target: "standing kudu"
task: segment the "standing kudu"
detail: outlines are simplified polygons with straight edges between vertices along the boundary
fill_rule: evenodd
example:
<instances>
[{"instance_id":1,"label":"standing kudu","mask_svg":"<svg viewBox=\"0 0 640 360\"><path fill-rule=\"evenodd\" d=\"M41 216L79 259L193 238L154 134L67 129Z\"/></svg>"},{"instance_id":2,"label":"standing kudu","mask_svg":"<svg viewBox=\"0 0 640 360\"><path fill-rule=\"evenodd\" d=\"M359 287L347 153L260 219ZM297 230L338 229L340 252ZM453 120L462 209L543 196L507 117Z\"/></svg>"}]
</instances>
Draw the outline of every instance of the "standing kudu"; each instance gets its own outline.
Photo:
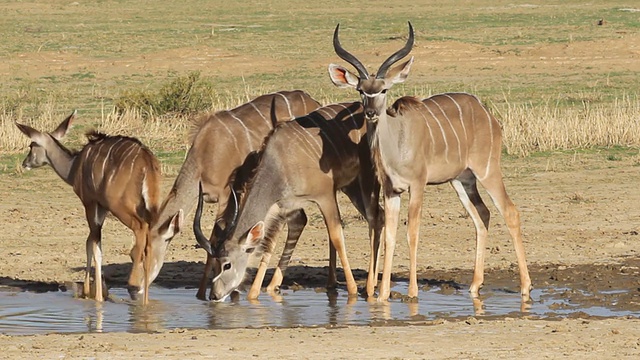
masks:
<instances>
[{"instance_id":1,"label":"standing kudu","mask_svg":"<svg viewBox=\"0 0 640 360\"><path fill-rule=\"evenodd\" d=\"M421 101L413 97L402 97L386 110L386 93L392 86L405 80L411 68L413 58L391 69L392 65L408 55L412 48L414 39L413 28L409 22L409 37L404 47L386 59L375 74L368 74L365 68L357 58L342 48L338 38L339 24L335 29L333 43L337 55L355 67L359 75L353 74L342 66L331 64L328 69L332 80L337 87L353 87L360 93L367 121L369 141L377 174L383 188L385 221L385 251L383 273L378 300L386 301L390 294L390 278L400 206L400 194L409 190L408 237L410 253L410 280L408 292L409 297L416 297L418 292L416 270L416 262L419 226L425 185L450 182L473 221L476 229L476 253L474 274L469 293L477 298L484 279L484 257L490 214L477 189L476 182L480 182L489 194L497 208L504 217L513 240L520 271L521 291L522 299L528 302L531 286L522 239L519 214L506 192L502 177L500 162L502 137L500 124L475 96L464 93L452 93L436 95Z\"/></svg>"},{"instance_id":2,"label":"standing kudu","mask_svg":"<svg viewBox=\"0 0 640 360\"><path fill-rule=\"evenodd\" d=\"M371 243L370 275L376 274L375 266L381 226L378 198L380 187L376 181L366 138L366 127L361 105L357 103L345 103L326 106L293 121L280 124L266 140L255 173L248 184L237 214L229 224L222 239L213 247L206 247L209 243L200 229L199 219L201 211L199 206L194 221L194 230L198 241L214 258L214 274L212 299L222 301L243 282L250 254L257 249L263 254L256 278L248 294L248 299L255 299L258 295L270 256L275 246L275 236L285 221L297 231L301 231L307 221L302 210L305 203L315 203L323 215L331 243L337 251L343 267L349 295L356 295L357 288L347 257L336 194L339 189L346 194L369 223ZM375 280L369 279L367 286L373 292ZM290 235L284 253L288 252L295 243L290 244ZM335 275L329 275L329 283L335 285ZM330 270L336 265L330 264ZM281 276L277 268L276 275Z\"/></svg>"},{"instance_id":3,"label":"standing kudu","mask_svg":"<svg viewBox=\"0 0 640 360\"><path fill-rule=\"evenodd\" d=\"M215 228L211 236L211 242L215 244L224 223L224 216L231 191L230 186L237 170L245 161L248 155L259 150L266 136L278 122L288 121L298 116L304 115L318 108L321 105L302 90L277 92L260 96L231 110L221 111L201 117L195 127L189 151L172 188L160 208L159 215L151 226L151 239L160 238L162 233L167 233L166 229L170 223L179 223L166 238L169 242L180 230L182 222L178 220L183 212L188 213L195 204L198 196L198 183L201 182L204 189L206 202L218 203ZM209 275L211 271L211 259L208 255L203 276L196 296L200 299L205 299Z\"/></svg>"},{"instance_id":4,"label":"standing kudu","mask_svg":"<svg viewBox=\"0 0 640 360\"><path fill-rule=\"evenodd\" d=\"M148 241L149 225L157 213L160 200L161 173L159 163L151 151L136 139L122 136L110 136L95 132L87 133L88 143L79 151L70 151L59 142L66 134L75 116L75 111L51 133L43 133L28 126L16 123L17 127L31 139L30 151L23 163L23 167L30 169L49 164L60 177L72 187L84 206L86 217L90 230L86 243L87 262L84 286L84 296L91 296L90 282L91 262L95 261L95 300L103 301L102 284L102 262L101 237L103 223L108 211L134 232L135 242L130 253L133 264L128 282L130 295L134 298L143 290L143 303L148 304L148 290L164 260L164 250L156 249L167 247L164 242ZM173 222L167 227L169 232L177 224Z\"/></svg>"}]
</instances>

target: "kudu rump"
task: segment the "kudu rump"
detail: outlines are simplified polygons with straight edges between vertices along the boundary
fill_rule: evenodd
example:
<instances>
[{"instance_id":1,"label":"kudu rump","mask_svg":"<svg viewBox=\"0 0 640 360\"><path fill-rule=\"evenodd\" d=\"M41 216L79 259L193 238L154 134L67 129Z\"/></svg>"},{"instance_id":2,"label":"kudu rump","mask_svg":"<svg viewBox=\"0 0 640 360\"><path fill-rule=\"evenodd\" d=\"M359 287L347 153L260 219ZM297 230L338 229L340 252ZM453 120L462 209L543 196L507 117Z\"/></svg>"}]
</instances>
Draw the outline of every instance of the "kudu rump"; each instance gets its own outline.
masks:
<instances>
[{"instance_id":1,"label":"kudu rump","mask_svg":"<svg viewBox=\"0 0 640 360\"><path fill-rule=\"evenodd\" d=\"M102 260L101 239L103 223L108 211L134 232L135 242L130 253L133 264L128 283L130 295L134 298L142 291L144 304L148 303L148 289L163 264L166 245L163 241L148 241L149 225L157 213L160 200L161 173L159 163L151 151L135 138L120 136L111 136L91 131L87 135L89 142L79 151L70 151L59 142L66 134L75 116L75 111L51 133L43 133L28 126L16 123L17 127L31 139L30 150L22 165L28 169L49 164L60 177L72 187L84 206L86 217L90 230L86 243L87 263L83 289L85 297L91 295L90 279L91 263L95 261L95 300L103 301L101 264ZM171 223L165 230L170 231L175 224Z\"/></svg>"},{"instance_id":2,"label":"kudu rump","mask_svg":"<svg viewBox=\"0 0 640 360\"><path fill-rule=\"evenodd\" d=\"M241 284L244 278L249 257L254 251L263 253L256 278L248 294L249 299L257 297L275 242L274 238L285 222L296 232L289 237L284 254L288 254L306 223L306 218L302 209L305 203L315 203L324 217L331 243L337 251L343 267L349 295L356 295L357 289L346 254L344 239L335 192L342 189L369 223L371 237L372 257L370 264L370 274L375 274L375 262L381 229L378 200L379 186L376 181L366 138L366 130L362 107L359 103L342 103L323 107L305 116L278 125L265 142L255 173L246 186L246 190L237 212L232 212L232 218L222 238L212 247L207 247L209 243L200 228L200 206L196 212L194 230L198 241L214 257L214 273L212 299L222 301ZM329 273L329 286L335 286L335 274ZM281 262L275 276L282 278ZM375 278L366 285L373 291ZM335 268L335 257L331 258L330 270Z\"/></svg>"},{"instance_id":3,"label":"kudu rump","mask_svg":"<svg viewBox=\"0 0 640 360\"><path fill-rule=\"evenodd\" d=\"M231 191L230 185L249 154L259 150L266 136L278 122L288 121L298 116L304 115L318 108L320 104L304 92L298 90L277 92L260 96L233 109L215 112L201 117L195 126L191 141L191 147L176 179L167 197L161 205L157 219L151 224L150 237L152 241L164 237L167 242L178 233L183 225L182 214L190 212L196 202L198 195L198 182L203 185L206 201L218 204L216 223L210 241L215 244L224 224L224 214ZM209 274L211 270L211 258L207 257L205 269L196 297L205 300ZM169 224L177 224L168 233Z\"/></svg>"},{"instance_id":4,"label":"kudu rump","mask_svg":"<svg viewBox=\"0 0 640 360\"><path fill-rule=\"evenodd\" d=\"M413 62L413 57L395 67L389 68L410 53L414 40L413 28L409 22L409 36L405 46L383 62L376 74L368 74L365 68L357 58L342 48L338 38L339 24L335 29L333 43L336 54L356 68L358 75L353 74L342 66L331 64L329 70L332 81L339 87L353 87L360 93L366 117L369 141L378 177L382 185L384 198L385 232L385 246L383 275L379 291L379 300L387 300L390 294L390 279L400 205L400 195L409 190L408 235L410 254L410 279L408 295L414 298L418 293L416 269L418 234L425 185L450 182L473 221L476 229L476 251L474 275L470 288L471 295L476 298L483 283L485 250L490 214L477 189L476 182L480 182L489 194L497 208L504 217L513 240L520 271L522 301L528 301L531 285L521 233L519 213L505 191L500 164L501 148L501 126L475 96L464 93L449 93L436 95L423 100L412 97L401 97L390 108L386 109L386 91L395 84L403 82L407 77Z\"/></svg>"}]
</instances>

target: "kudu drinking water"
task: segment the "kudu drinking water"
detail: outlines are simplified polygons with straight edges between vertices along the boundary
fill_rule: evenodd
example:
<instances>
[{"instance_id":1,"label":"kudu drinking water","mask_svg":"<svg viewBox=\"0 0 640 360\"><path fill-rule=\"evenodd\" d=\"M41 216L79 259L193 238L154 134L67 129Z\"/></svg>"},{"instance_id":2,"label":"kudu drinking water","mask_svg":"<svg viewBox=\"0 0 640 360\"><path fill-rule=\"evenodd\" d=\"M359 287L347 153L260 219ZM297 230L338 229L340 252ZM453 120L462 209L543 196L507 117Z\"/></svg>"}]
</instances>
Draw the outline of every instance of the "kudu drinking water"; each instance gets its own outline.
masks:
<instances>
[{"instance_id":1,"label":"kudu drinking water","mask_svg":"<svg viewBox=\"0 0 640 360\"><path fill-rule=\"evenodd\" d=\"M181 216L186 215L195 205L198 195L198 182L202 183L206 201L218 204L216 225L211 236L211 242L215 244L224 223L224 214L230 194L230 184L236 171L245 161L249 154L260 149L265 137L273 128L276 123L290 120L298 116L304 115L318 108L320 104L303 91L282 91L260 96L231 110L220 111L200 117L194 129L189 151L177 177L169 193L160 208L158 217L151 225L151 239L156 239L167 233L168 225L174 223L179 224L172 228L172 233L165 237L167 242L179 232L182 226ZM205 299L209 275L211 271L211 259L208 255L204 272L197 294L198 298Z\"/></svg>"},{"instance_id":2,"label":"kudu drinking water","mask_svg":"<svg viewBox=\"0 0 640 360\"><path fill-rule=\"evenodd\" d=\"M200 228L199 219L201 212L199 206L194 222L194 230L198 241L214 257L214 273L212 299L221 301L240 286L244 278L249 258L256 249L263 254L256 277L247 298L256 299L275 243L274 237L286 221L301 230L306 222L302 208L307 203L315 203L324 217L331 243L335 247L343 267L349 295L356 295L357 289L347 257L336 194L339 189L346 194L369 223L371 237L372 257L370 264L370 275L375 274L375 262L382 222L378 202L379 186L376 182L366 137L366 128L362 108L359 103L344 103L325 106L305 116L278 125L265 141L255 173L247 185L237 213L224 233L223 238L211 248ZM373 292L376 279L369 278L367 288ZM329 283L335 282L330 273ZM281 276L277 268L276 275Z\"/></svg>"},{"instance_id":3,"label":"kudu drinking water","mask_svg":"<svg viewBox=\"0 0 640 360\"><path fill-rule=\"evenodd\" d=\"M476 229L476 251L474 275L470 288L471 295L477 298L484 279L484 260L490 213L480 196L476 185L479 181L489 194L497 208L504 217L513 241L519 266L522 300L528 301L531 287L531 282L526 264L519 213L507 194L503 181L500 163L502 137L500 124L474 95L463 93L450 93L436 95L423 100L412 97L401 97L390 108L386 109L386 93L394 84L405 82L413 62L413 57L395 67L389 68L410 53L414 40L413 28L409 22L409 36L405 46L386 59L375 74L369 74L360 61L341 46L338 35L339 25L335 29L333 43L336 54L356 68L358 75L352 73L342 66L331 64L329 70L333 83L339 87L353 87L359 92L366 117L369 141L378 177L383 187L385 223L385 249L383 273L378 299L387 300L390 294L390 278L400 206L400 196L404 191L409 191L409 204L407 229L410 253L410 279L408 295L414 298L418 293L416 268L418 233L425 185L450 182L473 221Z\"/></svg>"},{"instance_id":4,"label":"kudu drinking water","mask_svg":"<svg viewBox=\"0 0 640 360\"><path fill-rule=\"evenodd\" d=\"M144 293L143 304L148 303L148 290L163 262L166 246L165 241L154 241L149 239L149 225L157 214L160 200L161 176L159 162L149 149L136 139L122 136L111 136L95 132L87 133L88 143L79 151L72 151L63 146L60 141L66 134L75 116L75 112L67 118L51 133L41 132L26 125L16 123L17 127L31 139L30 151L23 163L23 167L30 169L49 164L66 183L72 186L74 191L84 205L86 217L90 230L86 243L87 263L83 290L85 296L91 296L90 277L92 259L95 264L95 300L103 301L102 282L102 252L101 248L102 226L108 211L134 232L135 240L130 254L133 264L128 283L131 295L135 298L140 291ZM162 237L176 225L173 221L161 233Z\"/></svg>"}]
</instances>

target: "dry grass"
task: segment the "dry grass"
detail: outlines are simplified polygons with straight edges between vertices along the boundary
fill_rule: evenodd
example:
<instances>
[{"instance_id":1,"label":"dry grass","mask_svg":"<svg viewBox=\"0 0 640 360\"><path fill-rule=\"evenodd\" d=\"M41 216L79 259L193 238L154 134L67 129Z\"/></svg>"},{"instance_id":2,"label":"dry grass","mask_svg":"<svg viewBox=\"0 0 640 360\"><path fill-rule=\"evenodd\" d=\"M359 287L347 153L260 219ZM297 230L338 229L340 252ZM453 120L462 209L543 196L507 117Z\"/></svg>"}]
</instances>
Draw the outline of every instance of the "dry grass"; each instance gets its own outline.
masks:
<instances>
[{"instance_id":1,"label":"dry grass","mask_svg":"<svg viewBox=\"0 0 640 360\"><path fill-rule=\"evenodd\" d=\"M507 104L502 110L498 107L494 108L502 120L504 136L504 145L508 153L516 155L525 156L533 152L617 146L640 146L640 99L636 96L625 96L619 99L615 99L612 103L596 104L584 103L580 106L562 107L551 101L541 106L535 106L530 104L518 105Z\"/></svg>"},{"instance_id":2,"label":"dry grass","mask_svg":"<svg viewBox=\"0 0 640 360\"><path fill-rule=\"evenodd\" d=\"M561 106L555 101L548 100L544 105L520 104L507 104L493 105L492 110L501 120L503 127L503 142L507 153L519 156L526 156L534 152L616 146L640 146L640 99L636 96L625 96L610 103L596 104L584 103L580 106ZM106 133L138 137L153 150L157 152L170 152L185 151L188 147L188 133L192 122L187 117L169 116L154 116L149 119L134 111L128 111L119 116L113 109L103 109L101 117L92 123L90 119L78 119L83 128L93 128ZM49 104L39 117L34 119L23 119L19 114L0 114L0 137L2 141L0 148L1 152L12 153L24 151L29 141L14 125L14 121L24 122L40 130L52 130L68 114L57 111L55 104ZM257 95L253 91L242 94L231 95L227 98L218 97L214 111L233 107ZM77 133L70 142L77 145L80 140ZM324 102L330 102L334 99L325 97Z\"/></svg>"}]
</instances>

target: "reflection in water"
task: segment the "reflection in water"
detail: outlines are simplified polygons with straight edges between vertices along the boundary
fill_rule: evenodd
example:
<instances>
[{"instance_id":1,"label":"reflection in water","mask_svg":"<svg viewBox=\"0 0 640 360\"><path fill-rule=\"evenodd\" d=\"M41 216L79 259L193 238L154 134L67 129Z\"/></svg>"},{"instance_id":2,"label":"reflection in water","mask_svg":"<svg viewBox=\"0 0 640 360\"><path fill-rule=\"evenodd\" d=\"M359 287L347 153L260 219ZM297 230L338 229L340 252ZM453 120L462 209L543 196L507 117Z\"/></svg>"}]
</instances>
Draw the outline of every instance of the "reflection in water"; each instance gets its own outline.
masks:
<instances>
[{"instance_id":1,"label":"reflection in water","mask_svg":"<svg viewBox=\"0 0 640 360\"><path fill-rule=\"evenodd\" d=\"M71 293L60 292L36 293L10 291L0 289L0 333L11 334L27 334L61 332L107 332L114 331L153 332L176 328L217 328L327 326L366 325L379 321L388 322L421 321L449 317L456 317L530 314L540 316L565 316L578 311L591 315L614 316L640 315L636 313L599 307L581 307L576 304L570 304L553 289L535 289L531 297L545 300L529 303L521 303L519 294L502 290L485 289L481 298L472 299L466 291L443 292L436 287L420 291L418 300L414 302L391 301L378 303L375 298L366 300L348 296L344 290L317 292L311 289L284 291L278 295L261 297L259 301L247 301L244 293L232 301L218 303L201 301L195 298L193 289L168 289L154 286L150 304L146 308L130 300L126 289L110 289L111 299L101 304L92 300L75 299ZM399 283L393 290L406 294L406 284Z\"/></svg>"},{"instance_id":2,"label":"reflection in water","mask_svg":"<svg viewBox=\"0 0 640 360\"><path fill-rule=\"evenodd\" d=\"M85 305L88 310L85 320L87 327L87 332L103 332L103 322L104 316L103 303L94 301L85 301L86 303ZM93 309L90 308L93 307Z\"/></svg>"}]
</instances>

